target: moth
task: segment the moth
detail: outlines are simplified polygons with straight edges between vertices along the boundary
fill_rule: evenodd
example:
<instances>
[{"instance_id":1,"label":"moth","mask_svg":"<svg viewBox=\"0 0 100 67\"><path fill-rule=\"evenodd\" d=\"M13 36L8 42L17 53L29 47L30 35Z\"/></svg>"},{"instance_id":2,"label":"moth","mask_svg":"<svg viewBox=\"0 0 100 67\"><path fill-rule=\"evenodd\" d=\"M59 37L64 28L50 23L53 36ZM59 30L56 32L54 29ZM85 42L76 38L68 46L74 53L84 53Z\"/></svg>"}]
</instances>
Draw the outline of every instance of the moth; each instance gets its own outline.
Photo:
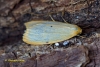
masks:
<instances>
[{"instance_id":1,"label":"moth","mask_svg":"<svg viewBox=\"0 0 100 67\"><path fill-rule=\"evenodd\" d=\"M31 21L26 23L25 22L26 29L24 34L23 35L23 41L29 44L36 45L50 44L63 41L71 38L81 33L82 31L82 30L79 26L72 24L65 23L61 22L53 21Z\"/></svg>"}]
</instances>

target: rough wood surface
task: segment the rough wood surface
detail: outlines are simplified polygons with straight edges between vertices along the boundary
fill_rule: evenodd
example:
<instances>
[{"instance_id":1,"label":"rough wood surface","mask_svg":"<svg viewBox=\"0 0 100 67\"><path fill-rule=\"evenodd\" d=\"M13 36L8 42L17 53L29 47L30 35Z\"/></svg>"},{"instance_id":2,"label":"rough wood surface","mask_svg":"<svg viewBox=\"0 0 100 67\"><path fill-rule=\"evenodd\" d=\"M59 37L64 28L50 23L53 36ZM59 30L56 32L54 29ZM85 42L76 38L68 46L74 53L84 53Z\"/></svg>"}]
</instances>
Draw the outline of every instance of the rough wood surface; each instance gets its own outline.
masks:
<instances>
[{"instance_id":1,"label":"rough wood surface","mask_svg":"<svg viewBox=\"0 0 100 67\"><path fill-rule=\"evenodd\" d=\"M35 67L67 67L65 66L70 67L79 67L84 66L89 62L88 51L86 47L82 46L74 46L70 47L66 49L57 49L50 51L52 52L44 53L44 55L42 51L41 53L43 54L37 53L36 56L32 55L34 56L30 56L32 57L28 59L24 62L23 61L21 65L21 62L17 63L19 62L11 62L11 63L4 60L7 59L12 59L10 58L15 59L14 55L11 53L4 55L6 56L1 56L0 59L3 59L1 60L0 60L2 63L1 65L0 63L0 66L4 67L5 65L6 67L8 62L8 66L14 66L15 67L15 64L19 66L17 67L32 67L30 66ZM3 62L3 60L5 64L6 62L6 65L3 64ZM32 52L34 52L33 50Z\"/></svg>"}]
</instances>

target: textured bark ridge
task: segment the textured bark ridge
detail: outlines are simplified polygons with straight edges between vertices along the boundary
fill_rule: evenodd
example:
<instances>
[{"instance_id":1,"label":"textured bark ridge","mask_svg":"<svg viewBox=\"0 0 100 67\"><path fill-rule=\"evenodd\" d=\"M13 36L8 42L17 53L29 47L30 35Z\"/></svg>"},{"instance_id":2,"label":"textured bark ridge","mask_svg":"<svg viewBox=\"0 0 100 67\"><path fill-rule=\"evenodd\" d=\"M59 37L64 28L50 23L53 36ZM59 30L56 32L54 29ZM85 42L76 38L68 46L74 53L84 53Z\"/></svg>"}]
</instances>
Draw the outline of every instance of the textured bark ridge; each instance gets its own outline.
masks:
<instances>
[{"instance_id":1,"label":"textured bark ridge","mask_svg":"<svg viewBox=\"0 0 100 67\"><path fill-rule=\"evenodd\" d=\"M23 1L23 3L17 7L17 8L13 10L13 14L14 16L18 16L24 14L26 12L31 12L31 11L35 14L40 14L38 15L42 14L46 15L45 14L57 13L61 11L68 11L69 13L73 13L82 9L86 8L87 7L95 1L96 0L88 0L90 1L82 0L51 0L53 1L49 0L41 0L35 1L37 0L30 0L32 1L26 0L28 1Z\"/></svg>"},{"instance_id":2,"label":"textured bark ridge","mask_svg":"<svg viewBox=\"0 0 100 67\"><path fill-rule=\"evenodd\" d=\"M90 60L91 60L89 64L86 65L86 67L99 67L100 65L99 61L100 63L100 34L99 32L99 37L91 38L92 39L87 39L84 41L84 45L88 47L89 51L89 56ZM88 41L88 42L87 43L87 41Z\"/></svg>"},{"instance_id":3,"label":"textured bark ridge","mask_svg":"<svg viewBox=\"0 0 100 67\"><path fill-rule=\"evenodd\" d=\"M10 12L14 9L15 5L16 5L21 1L19 0L8 0L10 1L6 0L0 0L0 16L6 16L10 13L12 13Z\"/></svg>"},{"instance_id":4,"label":"textured bark ridge","mask_svg":"<svg viewBox=\"0 0 100 67\"><path fill-rule=\"evenodd\" d=\"M86 48L83 46L74 46L70 47L66 49L57 49L50 51L52 52L44 53L42 51L40 55L39 51L37 54L36 52L36 56L32 55L34 56L30 56L32 57L28 59L24 62L22 63L24 64L18 63L15 62L16 65L17 63L18 67L26 67L24 66L28 67L26 66L32 67L30 66L35 67L51 67L49 66L54 67L67 67L65 66L70 67L78 67L85 66L89 61L88 52L87 48ZM9 59L13 58L14 60L14 56L10 53L9 54L5 54L7 55L3 58L1 58L2 60L1 61L5 60L3 59L8 59L9 57ZM13 65L14 67L14 63L9 64L9 63L8 61L8 65ZM3 66L3 64L0 65Z\"/></svg>"}]
</instances>

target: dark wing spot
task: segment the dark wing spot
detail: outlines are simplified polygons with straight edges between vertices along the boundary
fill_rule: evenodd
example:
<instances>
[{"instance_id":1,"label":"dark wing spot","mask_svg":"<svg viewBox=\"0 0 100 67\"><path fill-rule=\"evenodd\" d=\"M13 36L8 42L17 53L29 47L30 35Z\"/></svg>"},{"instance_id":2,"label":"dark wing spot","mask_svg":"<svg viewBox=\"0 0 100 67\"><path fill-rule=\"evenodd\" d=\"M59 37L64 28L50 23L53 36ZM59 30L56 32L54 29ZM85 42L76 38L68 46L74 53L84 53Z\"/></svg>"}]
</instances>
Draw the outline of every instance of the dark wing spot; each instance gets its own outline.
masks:
<instances>
[{"instance_id":1,"label":"dark wing spot","mask_svg":"<svg viewBox=\"0 0 100 67\"><path fill-rule=\"evenodd\" d=\"M52 27L54 26L49 26Z\"/></svg>"}]
</instances>

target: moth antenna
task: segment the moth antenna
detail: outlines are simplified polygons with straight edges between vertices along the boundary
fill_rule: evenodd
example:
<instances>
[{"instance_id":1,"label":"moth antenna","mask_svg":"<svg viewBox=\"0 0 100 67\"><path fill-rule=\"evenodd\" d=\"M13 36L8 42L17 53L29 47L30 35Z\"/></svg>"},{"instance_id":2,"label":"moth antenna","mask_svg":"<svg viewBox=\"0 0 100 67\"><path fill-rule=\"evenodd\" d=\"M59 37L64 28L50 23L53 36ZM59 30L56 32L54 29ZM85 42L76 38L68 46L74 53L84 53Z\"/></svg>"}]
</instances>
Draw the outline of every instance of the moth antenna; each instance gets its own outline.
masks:
<instances>
[{"instance_id":1,"label":"moth antenna","mask_svg":"<svg viewBox=\"0 0 100 67\"><path fill-rule=\"evenodd\" d=\"M64 9L62 12L62 16L64 16L65 12L65 6Z\"/></svg>"},{"instance_id":2,"label":"moth antenna","mask_svg":"<svg viewBox=\"0 0 100 67\"><path fill-rule=\"evenodd\" d=\"M68 23L63 17L65 13L65 7L64 10L63 9L61 17L65 23Z\"/></svg>"},{"instance_id":3,"label":"moth antenna","mask_svg":"<svg viewBox=\"0 0 100 67\"><path fill-rule=\"evenodd\" d=\"M51 15L49 13L49 15L51 19L51 20L55 22L55 21Z\"/></svg>"},{"instance_id":4,"label":"moth antenna","mask_svg":"<svg viewBox=\"0 0 100 67\"><path fill-rule=\"evenodd\" d=\"M68 23L62 16L61 17L65 23Z\"/></svg>"}]
</instances>

